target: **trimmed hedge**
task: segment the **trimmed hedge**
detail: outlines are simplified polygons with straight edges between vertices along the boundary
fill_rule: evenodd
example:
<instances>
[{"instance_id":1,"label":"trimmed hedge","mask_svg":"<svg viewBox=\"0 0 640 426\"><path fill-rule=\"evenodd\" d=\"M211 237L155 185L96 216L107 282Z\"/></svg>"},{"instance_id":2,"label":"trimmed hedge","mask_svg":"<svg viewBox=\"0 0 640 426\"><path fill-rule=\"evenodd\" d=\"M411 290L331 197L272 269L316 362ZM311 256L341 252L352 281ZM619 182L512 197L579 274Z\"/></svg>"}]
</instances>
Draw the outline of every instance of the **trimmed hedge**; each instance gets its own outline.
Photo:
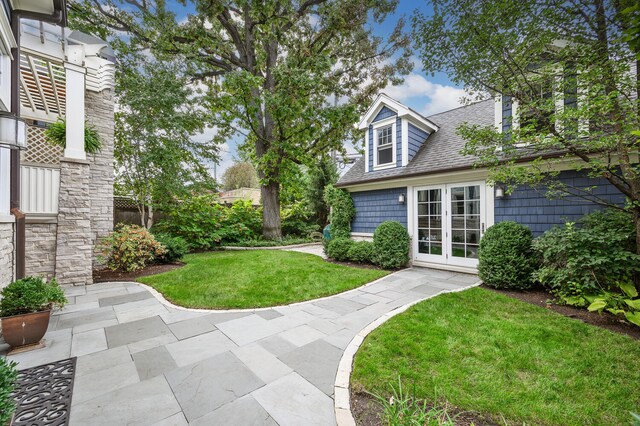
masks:
<instances>
[{"instance_id":1,"label":"trimmed hedge","mask_svg":"<svg viewBox=\"0 0 640 426\"><path fill-rule=\"evenodd\" d=\"M536 267L536 261L532 244L533 240L532 233L528 227L511 221L505 221L494 225L488 228L480 242L479 249L479 255L478 274L487 286L502 289L528 289L533 285L532 275Z\"/></svg>"},{"instance_id":2,"label":"trimmed hedge","mask_svg":"<svg viewBox=\"0 0 640 426\"><path fill-rule=\"evenodd\" d=\"M394 269L404 267L409 261L409 250L410 238L408 232L402 224L396 221L387 221L380 224L374 233L373 241L374 247L374 263L377 265L386 269Z\"/></svg>"},{"instance_id":3,"label":"trimmed hedge","mask_svg":"<svg viewBox=\"0 0 640 426\"><path fill-rule=\"evenodd\" d=\"M335 260L340 261L350 261L349 252L355 242L350 239L351 238L342 237L336 238L329 241L327 247L327 256Z\"/></svg>"},{"instance_id":4,"label":"trimmed hedge","mask_svg":"<svg viewBox=\"0 0 640 426\"><path fill-rule=\"evenodd\" d=\"M347 253L349 260L359 263L372 264L374 256L374 244L369 241L359 241L357 242L353 242Z\"/></svg>"}]
</instances>

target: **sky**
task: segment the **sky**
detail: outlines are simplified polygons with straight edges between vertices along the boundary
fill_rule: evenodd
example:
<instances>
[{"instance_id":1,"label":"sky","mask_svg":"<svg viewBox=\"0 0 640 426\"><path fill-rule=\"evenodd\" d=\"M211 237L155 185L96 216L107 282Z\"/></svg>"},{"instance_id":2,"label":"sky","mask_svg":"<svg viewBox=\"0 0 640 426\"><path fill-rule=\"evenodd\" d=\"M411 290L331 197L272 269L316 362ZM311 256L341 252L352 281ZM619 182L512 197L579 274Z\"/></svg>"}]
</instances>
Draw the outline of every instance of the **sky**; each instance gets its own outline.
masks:
<instances>
[{"instance_id":1,"label":"sky","mask_svg":"<svg viewBox=\"0 0 640 426\"><path fill-rule=\"evenodd\" d=\"M453 84L445 74L439 74L432 76L424 73L419 59L414 57L414 70L405 78L403 83L397 86L388 86L383 91L389 96L424 115L429 115L455 108L461 105L460 98L465 95L463 89ZM428 16L432 8L423 0L400 0L395 13L389 16L383 24L375 24L374 33L380 36L386 36L393 30L399 18L405 16L405 30L409 29L411 18L417 8ZM237 158L237 146L241 139L230 140L221 147L221 157L216 169L217 178L221 177L225 170L234 163ZM194 140L203 141L210 140L213 128L195 137ZM183 6L177 6L180 10L184 11Z\"/></svg>"}]
</instances>

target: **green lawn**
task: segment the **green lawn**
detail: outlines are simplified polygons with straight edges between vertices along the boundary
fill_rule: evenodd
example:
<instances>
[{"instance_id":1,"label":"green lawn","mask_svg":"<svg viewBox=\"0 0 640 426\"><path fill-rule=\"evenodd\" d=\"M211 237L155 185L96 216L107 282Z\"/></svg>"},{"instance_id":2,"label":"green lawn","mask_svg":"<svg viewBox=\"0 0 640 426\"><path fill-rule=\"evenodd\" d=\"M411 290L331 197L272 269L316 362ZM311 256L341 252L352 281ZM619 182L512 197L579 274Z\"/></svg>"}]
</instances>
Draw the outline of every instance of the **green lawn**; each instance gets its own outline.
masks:
<instances>
[{"instance_id":1,"label":"green lawn","mask_svg":"<svg viewBox=\"0 0 640 426\"><path fill-rule=\"evenodd\" d=\"M275 250L251 250L249 251L227 251L191 254L184 257L185 266L165 273L139 278L139 281L152 286L172 302L185 307L226 309L235 308L252 308L282 305L326 296L352 289L384 276L389 272L381 270L350 267L327 262L315 255L295 252Z\"/></svg>"},{"instance_id":2,"label":"green lawn","mask_svg":"<svg viewBox=\"0 0 640 426\"><path fill-rule=\"evenodd\" d=\"M490 415L502 425L502 416L512 424L543 425L630 425L630 411L640 412L640 341L580 322L479 287L460 293L445 294L421 303L392 319L368 336L356 356L351 382L353 388L390 396L390 385L398 382L400 375L405 390L415 389L415 397L432 400L435 395L466 411L474 411Z\"/></svg>"}]
</instances>

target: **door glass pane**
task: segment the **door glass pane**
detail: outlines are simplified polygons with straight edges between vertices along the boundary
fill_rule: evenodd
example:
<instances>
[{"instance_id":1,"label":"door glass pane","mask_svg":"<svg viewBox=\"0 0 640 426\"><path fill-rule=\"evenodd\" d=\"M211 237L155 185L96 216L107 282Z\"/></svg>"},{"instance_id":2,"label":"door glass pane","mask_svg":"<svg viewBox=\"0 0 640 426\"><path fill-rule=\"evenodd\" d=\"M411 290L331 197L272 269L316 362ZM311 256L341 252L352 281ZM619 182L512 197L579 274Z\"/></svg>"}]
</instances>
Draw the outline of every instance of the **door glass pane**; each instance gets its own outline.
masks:
<instances>
[{"instance_id":1,"label":"door glass pane","mask_svg":"<svg viewBox=\"0 0 640 426\"><path fill-rule=\"evenodd\" d=\"M417 208L418 236L418 253L429 254L442 255L442 189L432 189L428 190L417 191L417 197L418 201Z\"/></svg>"},{"instance_id":2,"label":"door glass pane","mask_svg":"<svg viewBox=\"0 0 640 426\"><path fill-rule=\"evenodd\" d=\"M466 233L466 244L478 244L480 239L480 231L478 230L467 230Z\"/></svg>"},{"instance_id":3,"label":"door glass pane","mask_svg":"<svg viewBox=\"0 0 640 426\"><path fill-rule=\"evenodd\" d=\"M480 229L480 218L479 214L474 216L467 216L466 219L466 228L469 229Z\"/></svg>"},{"instance_id":4,"label":"door glass pane","mask_svg":"<svg viewBox=\"0 0 640 426\"><path fill-rule=\"evenodd\" d=\"M480 212L480 201L467 201L465 206L466 208L464 213L468 215L471 214L479 214Z\"/></svg>"},{"instance_id":5,"label":"door glass pane","mask_svg":"<svg viewBox=\"0 0 640 426\"><path fill-rule=\"evenodd\" d=\"M453 216L452 219L452 229L464 229L465 225L465 220L464 216Z\"/></svg>"},{"instance_id":6,"label":"door glass pane","mask_svg":"<svg viewBox=\"0 0 640 426\"><path fill-rule=\"evenodd\" d=\"M455 187L451 189L451 197L452 201L463 200L464 200L464 187Z\"/></svg>"},{"instance_id":7,"label":"door glass pane","mask_svg":"<svg viewBox=\"0 0 640 426\"><path fill-rule=\"evenodd\" d=\"M481 236L480 185L470 185L451 188L451 210L452 214L451 225L451 253L453 257L472 258L477 258L478 246Z\"/></svg>"},{"instance_id":8,"label":"door glass pane","mask_svg":"<svg viewBox=\"0 0 640 426\"><path fill-rule=\"evenodd\" d=\"M465 213L464 208L464 201L457 202L453 201L452 203L452 207L451 211L452 215L461 215Z\"/></svg>"},{"instance_id":9,"label":"door glass pane","mask_svg":"<svg viewBox=\"0 0 640 426\"><path fill-rule=\"evenodd\" d=\"M451 232L452 242L457 243L464 243L465 241L465 231L463 230L454 230Z\"/></svg>"}]
</instances>

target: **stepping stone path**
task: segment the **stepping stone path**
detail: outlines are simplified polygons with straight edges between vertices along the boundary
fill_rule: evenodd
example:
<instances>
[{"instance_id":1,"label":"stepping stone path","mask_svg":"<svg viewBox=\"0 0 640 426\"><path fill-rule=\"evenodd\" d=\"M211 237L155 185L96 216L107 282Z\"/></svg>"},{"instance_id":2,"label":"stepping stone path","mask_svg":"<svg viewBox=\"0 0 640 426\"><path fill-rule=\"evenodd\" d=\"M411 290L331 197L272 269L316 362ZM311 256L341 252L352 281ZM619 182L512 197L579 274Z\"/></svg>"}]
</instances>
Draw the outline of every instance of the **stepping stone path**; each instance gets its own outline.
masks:
<instances>
[{"instance_id":1,"label":"stepping stone path","mask_svg":"<svg viewBox=\"0 0 640 426\"><path fill-rule=\"evenodd\" d=\"M158 299L144 287L135 283L106 283L64 289L70 302L62 311L54 314L46 337L46 348L9 357L22 369L72 357L78 357L69 425L281 425L335 425L334 386L339 363L345 349L358 333L374 321L397 308L440 293L461 290L478 282L477 276L419 268L413 268L397 272L363 287L323 299L270 309L235 311L197 311L174 307ZM8 347L0 340L0 355L6 354Z\"/></svg>"}]
</instances>

